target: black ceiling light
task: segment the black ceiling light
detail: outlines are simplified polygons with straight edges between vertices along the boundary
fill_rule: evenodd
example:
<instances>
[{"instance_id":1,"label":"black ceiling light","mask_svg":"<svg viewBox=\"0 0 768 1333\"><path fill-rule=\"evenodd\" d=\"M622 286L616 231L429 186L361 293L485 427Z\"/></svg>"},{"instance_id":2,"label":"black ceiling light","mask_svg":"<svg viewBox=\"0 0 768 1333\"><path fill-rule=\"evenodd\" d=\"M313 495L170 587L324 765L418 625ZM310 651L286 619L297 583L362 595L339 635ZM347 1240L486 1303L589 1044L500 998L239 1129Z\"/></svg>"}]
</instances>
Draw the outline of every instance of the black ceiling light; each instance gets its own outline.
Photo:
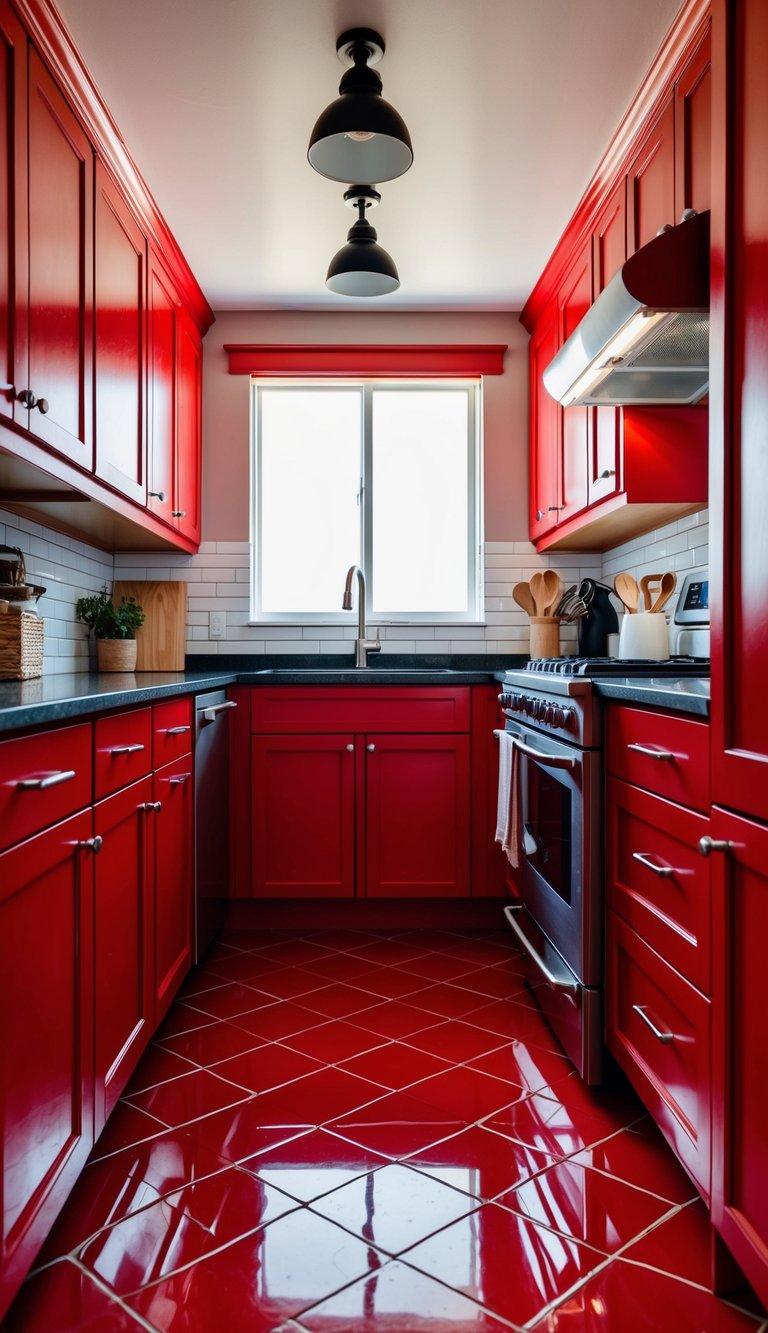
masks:
<instances>
[{"instance_id":1,"label":"black ceiling light","mask_svg":"<svg viewBox=\"0 0 768 1333\"><path fill-rule=\"evenodd\" d=\"M382 57L385 49L383 39L375 31L359 28L347 31L339 37L336 48L339 59L350 67L342 78L339 88L340 96L326 108L317 121L312 132L308 152L309 163L322 175L341 182L372 184L394 179L408 170L414 160L409 132L401 116L381 95L382 80L372 68Z\"/></svg>"},{"instance_id":2,"label":"black ceiling light","mask_svg":"<svg viewBox=\"0 0 768 1333\"><path fill-rule=\"evenodd\" d=\"M358 219L348 232L347 242L331 260L326 279L326 286L335 293L355 297L373 297L394 292L400 285L397 269L390 255L377 244L377 232L365 217L366 209L376 206L380 200L379 192L366 185L355 185L345 192L344 199L348 206L358 209Z\"/></svg>"}]
</instances>

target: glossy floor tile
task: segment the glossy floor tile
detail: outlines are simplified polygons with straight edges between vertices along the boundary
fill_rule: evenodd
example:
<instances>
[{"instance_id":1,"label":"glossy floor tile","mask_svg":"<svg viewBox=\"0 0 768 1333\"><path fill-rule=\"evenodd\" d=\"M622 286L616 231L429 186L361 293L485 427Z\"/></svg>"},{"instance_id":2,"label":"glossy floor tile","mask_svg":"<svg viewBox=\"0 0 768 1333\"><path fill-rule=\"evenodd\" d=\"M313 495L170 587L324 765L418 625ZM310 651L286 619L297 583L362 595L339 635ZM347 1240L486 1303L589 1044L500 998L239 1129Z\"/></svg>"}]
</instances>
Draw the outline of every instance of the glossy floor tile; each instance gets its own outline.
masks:
<instances>
[{"instance_id":1,"label":"glossy floor tile","mask_svg":"<svg viewBox=\"0 0 768 1333\"><path fill-rule=\"evenodd\" d=\"M435 931L226 932L192 974L140 1063L2 1327L2 1333L422 1333L497 1333L506 1328L556 1333L768 1333L753 1296L721 1301L709 1289L709 1225L696 1191L633 1094L623 1083L589 1090L577 1078L524 983L522 961L504 932Z\"/></svg>"}]
</instances>

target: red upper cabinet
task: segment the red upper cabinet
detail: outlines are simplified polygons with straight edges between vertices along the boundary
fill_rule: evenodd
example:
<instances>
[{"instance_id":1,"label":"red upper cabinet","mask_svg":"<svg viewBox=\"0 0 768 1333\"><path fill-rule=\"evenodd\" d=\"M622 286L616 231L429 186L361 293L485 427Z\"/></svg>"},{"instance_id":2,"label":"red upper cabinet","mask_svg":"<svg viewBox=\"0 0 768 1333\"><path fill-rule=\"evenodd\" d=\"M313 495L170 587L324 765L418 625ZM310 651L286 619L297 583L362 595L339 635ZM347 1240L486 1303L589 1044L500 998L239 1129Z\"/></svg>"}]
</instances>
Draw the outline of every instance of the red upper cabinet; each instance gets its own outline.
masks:
<instances>
[{"instance_id":1,"label":"red upper cabinet","mask_svg":"<svg viewBox=\"0 0 768 1333\"><path fill-rule=\"evenodd\" d=\"M91 142L34 49L29 50L28 155L29 300L25 340L19 328L18 391L29 395L26 425L35 438L89 471L93 465L92 385L93 356L93 192L94 158Z\"/></svg>"},{"instance_id":2,"label":"red upper cabinet","mask_svg":"<svg viewBox=\"0 0 768 1333\"><path fill-rule=\"evenodd\" d=\"M692 208L699 212L707 210L711 207L711 33L709 28L685 67L675 86L675 221L679 222L685 209Z\"/></svg>"},{"instance_id":3,"label":"red upper cabinet","mask_svg":"<svg viewBox=\"0 0 768 1333\"><path fill-rule=\"evenodd\" d=\"M148 443L149 479L147 503L149 509L170 524L174 501L176 426L176 377L177 317L178 299L174 285L155 254L151 251L149 260L148 323L149 352L148 367Z\"/></svg>"},{"instance_id":4,"label":"red upper cabinet","mask_svg":"<svg viewBox=\"0 0 768 1333\"><path fill-rule=\"evenodd\" d=\"M562 438L560 458L560 481L557 518L559 523L565 522L585 508L588 500L587 474L588 456L593 412L587 407L571 407L562 410ZM590 242L576 255L560 288L557 299L559 323L559 345L563 344L573 333L592 303L592 254Z\"/></svg>"},{"instance_id":5,"label":"red upper cabinet","mask_svg":"<svg viewBox=\"0 0 768 1333\"><path fill-rule=\"evenodd\" d=\"M611 407L592 408L591 429L588 445L588 499L590 505L613 495L622 489L622 409ZM626 258L626 182L623 177L611 193L599 216L592 235L593 287L595 298L602 292L621 267Z\"/></svg>"},{"instance_id":6,"label":"red upper cabinet","mask_svg":"<svg viewBox=\"0 0 768 1333\"><path fill-rule=\"evenodd\" d=\"M202 344L199 330L183 306L179 311L177 362L177 433L175 458L176 480L172 518L179 531L191 541L199 542L201 531L201 452L202 430Z\"/></svg>"},{"instance_id":7,"label":"red upper cabinet","mask_svg":"<svg viewBox=\"0 0 768 1333\"><path fill-rule=\"evenodd\" d=\"M629 167L627 183L627 236L629 253L633 253L654 238L663 226L675 224L675 123L673 102L669 100L642 140Z\"/></svg>"},{"instance_id":8,"label":"red upper cabinet","mask_svg":"<svg viewBox=\"0 0 768 1333\"><path fill-rule=\"evenodd\" d=\"M147 246L145 238L118 189L103 164L97 160L95 198L95 344L96 476L129 498L143 504L146 494L146 433L145 426L146 392L145 386Z\"/></svg>"},{"instance_id":9,"label":"red upper cabinet","mask_svg":"<svg viewBox=\"0 0 768 1333\"><path fill-rule=\"evenodd\" d=\"M542 376L544 370L559 349L557 311L552 308L545 312L532 334L529 350L530 385L530 460L529 477L530 501L530 533L532 542L542 538L558 525L560 499L559 480L562 432L562 410L544 387Z\"/></svg>"},{"instance_id":10,"label":"red upper cabinet","mask_svg":"<svg viewBox=\"0 0 768 1333\"><path fill-rule=\"evenodd\" d=\"M27 260L27 190L26 169L27 37L7 0L0 1L0 417L13 419L18 413L26 420L28 414L16 398L17 354L17 303L20 312L26 312Z\"/></svg>"}]
</instances>

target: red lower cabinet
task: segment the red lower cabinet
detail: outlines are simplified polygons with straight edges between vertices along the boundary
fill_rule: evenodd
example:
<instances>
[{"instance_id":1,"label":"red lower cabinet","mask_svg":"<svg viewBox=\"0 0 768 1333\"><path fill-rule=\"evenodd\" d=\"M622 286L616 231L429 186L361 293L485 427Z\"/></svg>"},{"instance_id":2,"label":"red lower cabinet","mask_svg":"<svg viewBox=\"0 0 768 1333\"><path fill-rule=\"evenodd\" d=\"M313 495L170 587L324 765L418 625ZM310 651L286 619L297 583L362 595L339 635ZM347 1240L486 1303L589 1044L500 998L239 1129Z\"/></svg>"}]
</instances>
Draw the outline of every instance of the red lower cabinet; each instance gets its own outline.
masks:
<instances>
[{"instance_id":1,"label":"red lower cabinet","mask_svg":"<svg viewBox=\"0 0 768 1333\"><path fill-rule=\"evenodd\" d=\"M2 1282L0 1312L5 1308L25 1274L82 1167L93 1143L93 885L92 814L89 809L0 855L0 1012L3 1016L0 1068L2 1083L3 1176Z\"/></svg>"},{"instance_id":2,"label":"red lower cabinet","mask_svg":"<svg viewBox=\"0 0 768 1333\"><path fill-rule=\"evenodd\" d=\"M157 808L152 812L154 827L154 845L151 854L151 875L154 898L152 909L154 936L152 947L154 966L154 1018L157 1023L169 1006L181 981L191 965L193 954L193 896L194 892L193 831L194 808L192 758L188 755L154 773L152 801Z\"/></svg>"},{"instance_id":3,"label":"red lower cabinet","mask_svg":"<svg viewBox=\"0 0 768 1333\"><path fill-rule=\"evenodd\" d=\"M715 1225L762 1301L768 1304L768 1118L766 1110L768 1091L768 1033L765 1020L766 944L768 937L768 826L714 807L711 834L716 843L729 844L724 851L712 854L714 966L713 991L713 1147L712 1214Z\"/></svg>"},{"instance_id":4,"label":"red lower cabinet","mask_svg":"<svg viewBox=\"0 0 768 1333\"><path fill-rule=\"evenodd\" d=\"M151 832L150 821L154 819L151 778L146 778L99 803L95 808L95 829L102 842L95 864L95 909L94 924L95 964L95 1132L99 1135L150 1035L153 1017L153 991L151 975L150 932L151 909L148 843Z\"/></svg>"}]
</instances>

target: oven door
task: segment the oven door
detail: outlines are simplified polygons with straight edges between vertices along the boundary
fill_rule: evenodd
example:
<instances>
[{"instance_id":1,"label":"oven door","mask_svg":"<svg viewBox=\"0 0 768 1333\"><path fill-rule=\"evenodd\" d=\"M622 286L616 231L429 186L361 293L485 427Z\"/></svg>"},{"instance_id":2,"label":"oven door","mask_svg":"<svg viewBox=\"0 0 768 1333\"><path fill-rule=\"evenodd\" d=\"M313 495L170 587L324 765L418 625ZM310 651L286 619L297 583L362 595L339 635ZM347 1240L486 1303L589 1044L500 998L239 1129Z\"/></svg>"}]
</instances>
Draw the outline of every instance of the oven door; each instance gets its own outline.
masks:
<instances>
[{"instance_id":1,"label":"oven door","mask_svg":"<svg viewBox=\"0 0 768 1333\"><path fill-rule=\"evenodd\" d=\"M505 727L513 736L520 756L518 786L522 898L528 911L583 986L596 986L602 984L602 896L600 855L600 769L598 752L583 750L536 731L515 720L509 720Z\"/></svg>"}]
</instances>

